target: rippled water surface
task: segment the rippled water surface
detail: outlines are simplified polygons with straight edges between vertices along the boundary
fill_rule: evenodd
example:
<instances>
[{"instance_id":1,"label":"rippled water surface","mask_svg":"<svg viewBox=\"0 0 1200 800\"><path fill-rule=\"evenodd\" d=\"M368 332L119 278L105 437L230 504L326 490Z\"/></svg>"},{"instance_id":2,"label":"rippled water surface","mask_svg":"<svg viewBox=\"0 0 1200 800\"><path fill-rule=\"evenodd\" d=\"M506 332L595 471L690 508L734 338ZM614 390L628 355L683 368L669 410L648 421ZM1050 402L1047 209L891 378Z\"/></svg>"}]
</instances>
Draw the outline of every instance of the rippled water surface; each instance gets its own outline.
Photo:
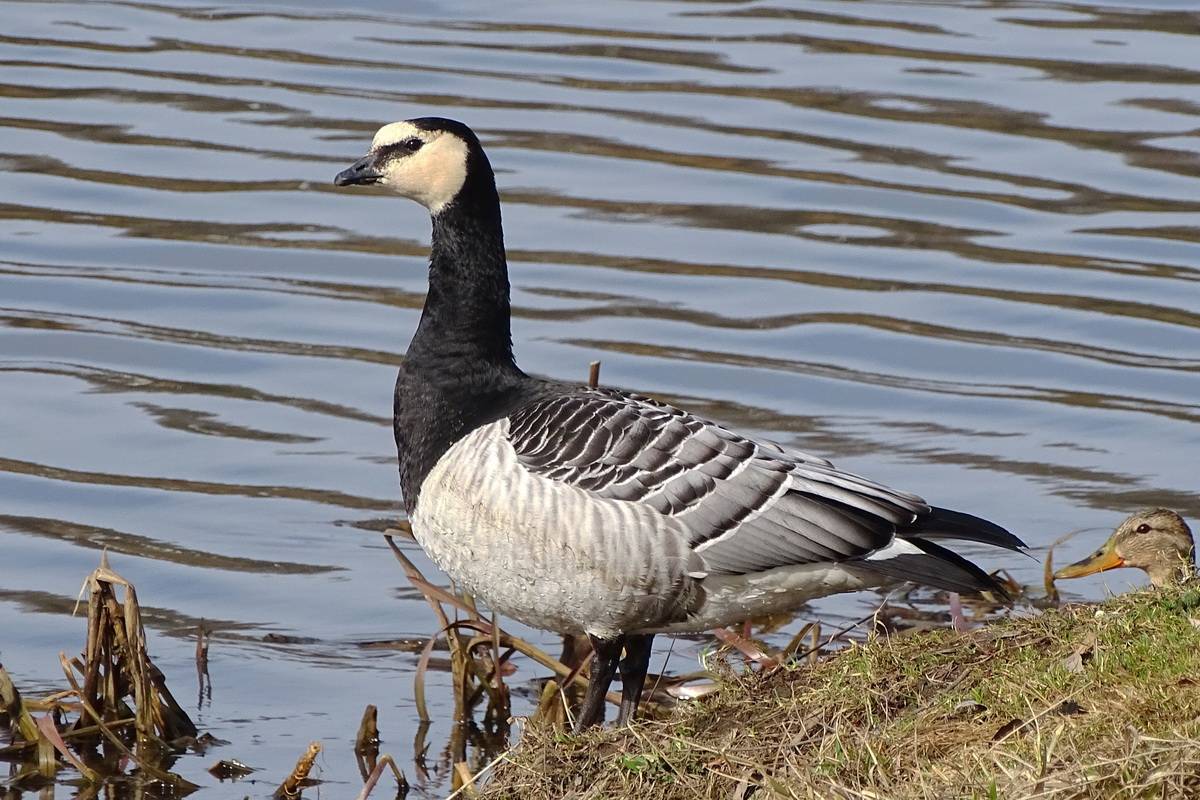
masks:
<instances>
[{"instance_id":1,"label":"rippled water surface","mask_svg":"<svg viewBox=\"0 0 1200 800\"><path fill-rule=\"evenodd\" d=\"M412 774L414 652L370 643L427 637L436 625L378 536L400 513L389 418L393 377L423 302L428 220L418 207L375 190L337 191L329 179L362 152L379 123L428 113L460 118L478 130L496 167L505 206L518 356L528 371L583 380L589 359L603 359L603 381L671 398L727 423L834 458L839 465L999 521L1043 548L1068 529L1096 528L1065 546L1059 558L1079 556L1131 509L1163 503L1196 520L1200 424L1200 16L1182 3L648 2L466 5L431 1L417 4L220 5L0 2L0 628L0 660L30 692L62 683L56 654L81 646L84 626L69 611L104 546L147 606L152 652L181 697L195 696L192 654L199 619L217 628L211 651L212 698L186 703L201 727L232 743L176 765L210 796L266 796L312 738L324 741L325 796L353 796L360 781L349 750L364 703L378 704L384 744ZM259 783L219 788L203 769L220 756L263 768ZM835 622L862 614L872 596L823 600L800 615ZM444 721L429 732L431 774L418 795L444 794L438 753L450 730ZM1037 583L1038 562L968 549L988 565ZM1070 587L1091 598L1141 579L1112 572ZM678 642L669 668L694 669L697 644ZM447 679L433 677L434 711L449 707ZM525 687L544 672L525 662L511 681Z\"/></svg>"}]
</instances>

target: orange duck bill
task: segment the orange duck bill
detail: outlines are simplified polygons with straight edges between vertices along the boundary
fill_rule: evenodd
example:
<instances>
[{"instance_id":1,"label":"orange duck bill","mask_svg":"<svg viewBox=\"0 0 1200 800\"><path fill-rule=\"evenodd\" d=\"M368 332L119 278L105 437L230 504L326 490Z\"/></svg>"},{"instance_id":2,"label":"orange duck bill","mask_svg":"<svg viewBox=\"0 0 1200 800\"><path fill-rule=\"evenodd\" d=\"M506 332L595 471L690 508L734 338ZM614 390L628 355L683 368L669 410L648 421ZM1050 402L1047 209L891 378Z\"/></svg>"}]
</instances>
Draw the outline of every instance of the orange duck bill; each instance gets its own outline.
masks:
<instances>
[{"instance_id":1,"label":"orange duck bill","mask_svg":"<svg viewBox=\"0 0 1200 800\"><path fill-rule=\"evenodd\" d=\"M1082 577L1108 570L1125 566L1125 560L1116 553L1110 541L1088 557L1057 570L1054 575L1054 579L1065 579Z\"/></svg>"}]
</instances>

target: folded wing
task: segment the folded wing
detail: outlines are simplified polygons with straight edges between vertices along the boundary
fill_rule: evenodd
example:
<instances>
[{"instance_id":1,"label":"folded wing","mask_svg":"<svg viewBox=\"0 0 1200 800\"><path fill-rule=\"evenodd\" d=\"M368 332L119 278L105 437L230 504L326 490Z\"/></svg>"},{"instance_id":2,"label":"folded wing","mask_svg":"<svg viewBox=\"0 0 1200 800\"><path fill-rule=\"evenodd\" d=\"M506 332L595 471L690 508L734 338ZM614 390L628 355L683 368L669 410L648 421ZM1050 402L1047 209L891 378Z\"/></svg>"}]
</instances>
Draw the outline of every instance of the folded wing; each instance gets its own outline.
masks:
<instances>
[{"instance_id":1,"label":"folded wing","mask_svg":"<svg viewBox=\"0 0 1200 800\"><path fill-rule=\"evenodd\" d=\"M647 397L612 390L582 389L529 404L510 415L509 438L524 469L611 499L646 504L680 522L691 546L714 574L748 574L783 566L862 559L864 566L874 566L868 557L889 547L896 536L910 531L924 538L901 558L875 559L886 574L938 585L936 568L950 552L927 541L934 538L962 538L1013 548L1022 543L997 525L961 513L932 508L921 498L839 470L826 460L766 442L748 439L723 427ZM954 589L963 590L961 559L951 553L958 577Z\"/></svg>"}]
</instances>

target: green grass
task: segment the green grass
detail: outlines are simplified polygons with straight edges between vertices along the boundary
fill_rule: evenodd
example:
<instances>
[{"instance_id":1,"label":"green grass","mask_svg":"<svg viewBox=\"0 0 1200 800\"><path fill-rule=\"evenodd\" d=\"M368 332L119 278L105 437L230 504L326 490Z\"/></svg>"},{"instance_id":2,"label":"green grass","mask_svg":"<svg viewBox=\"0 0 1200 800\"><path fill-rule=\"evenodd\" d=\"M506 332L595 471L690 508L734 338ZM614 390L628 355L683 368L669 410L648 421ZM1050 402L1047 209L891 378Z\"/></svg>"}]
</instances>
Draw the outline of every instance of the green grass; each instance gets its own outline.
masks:
<instances>
[{"instance_id":1,"label":"green grass","mask_svg":"<svg viewBox=\"0 0 1200 800\"><path fill-rule=\"evenodd\" d=\"M488 798L635 798L639 800L674 798L1085 798L1200 797L1200 589L1191 586L1125 595L1098 606L1078 605L1032 617L1002 622L964 635L941 631L882 639L849 648L815 666L792 665L768 675L726 673L720 693L683 705L667 720L645 721L623 730L598 730L576 737L534 726L501 765L481 796Z\"/></svg>"}]
</instances>

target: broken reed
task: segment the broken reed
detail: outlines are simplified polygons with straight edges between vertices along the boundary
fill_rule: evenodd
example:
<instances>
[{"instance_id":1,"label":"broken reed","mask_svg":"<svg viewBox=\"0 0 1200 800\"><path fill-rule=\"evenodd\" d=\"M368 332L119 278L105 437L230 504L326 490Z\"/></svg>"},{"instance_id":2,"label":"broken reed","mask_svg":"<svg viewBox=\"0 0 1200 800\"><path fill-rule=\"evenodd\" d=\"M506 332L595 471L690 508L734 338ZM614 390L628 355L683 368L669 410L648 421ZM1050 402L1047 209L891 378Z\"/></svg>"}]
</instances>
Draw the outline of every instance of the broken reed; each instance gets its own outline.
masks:
<instances>
[{"instance_id":1,"label":"broken reed","mask_svg":"<svg viewBox=\"0 0 1200 800\"><path fill-rule=\"evenodd\" d=\"M0 750L0 756L17 760L14 785L35 777L54 778L60 766L56 753L77 770L89 784L119 773L122 756L131 760L146 778L166 784L183 794L198 787L162 766L169 755L196 739L197 728L167 688L164 676L148 656L139 603L134 586L111 569L105 552L98 568L89 575L83 587L88 594L88 622L86 643L81 657L59 656L69 688L36 701L23 700L8 676L0 666L0 700L13 728L13 744ZM35 710L46 712L36 719L31 712Z\"/></svg>"}]
</instances>

